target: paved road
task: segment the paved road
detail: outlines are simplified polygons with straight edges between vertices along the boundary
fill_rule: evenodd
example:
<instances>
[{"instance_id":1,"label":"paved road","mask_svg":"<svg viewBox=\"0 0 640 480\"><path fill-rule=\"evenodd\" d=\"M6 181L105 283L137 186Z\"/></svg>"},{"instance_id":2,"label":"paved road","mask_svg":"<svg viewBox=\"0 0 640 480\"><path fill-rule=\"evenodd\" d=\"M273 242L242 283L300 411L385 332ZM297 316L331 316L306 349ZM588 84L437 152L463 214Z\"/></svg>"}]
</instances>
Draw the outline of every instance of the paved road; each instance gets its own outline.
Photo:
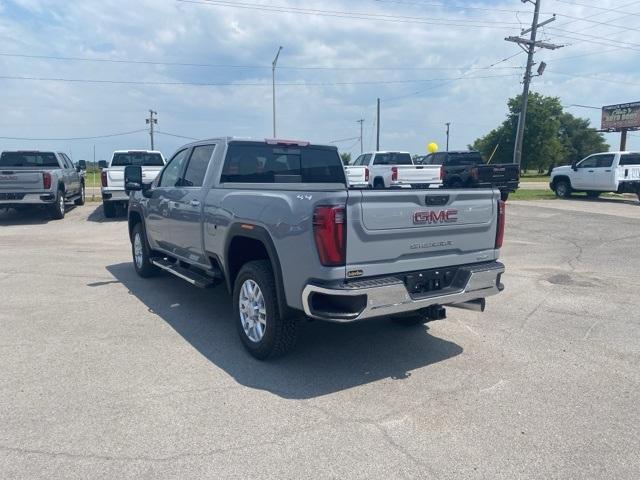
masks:
<instances>
[{"instance_id":1,"label":"paved road","mask_svg":"<svg viewBox=\"0 0 640 480\"><path fill-rule=\"evenodd\" d=\"M95 204L70 211L63 221L0 215L0 479L46 479L363 478L504 479L551 478L574 479L595 478L637 479L640 475L640 314L638 310L640 209L637 204L557 202L510 202L504 261L506 292L490 300L485 314L449 309L449 318L423 327L403 328L382 320L347 327L316 322L307 324L296 352L273 363L258 363L242 351L233 326L229 299L222 288L202 292L170 276L141 281L132 271L124 221L106 221Z\"/></svg>"}]
</instances>

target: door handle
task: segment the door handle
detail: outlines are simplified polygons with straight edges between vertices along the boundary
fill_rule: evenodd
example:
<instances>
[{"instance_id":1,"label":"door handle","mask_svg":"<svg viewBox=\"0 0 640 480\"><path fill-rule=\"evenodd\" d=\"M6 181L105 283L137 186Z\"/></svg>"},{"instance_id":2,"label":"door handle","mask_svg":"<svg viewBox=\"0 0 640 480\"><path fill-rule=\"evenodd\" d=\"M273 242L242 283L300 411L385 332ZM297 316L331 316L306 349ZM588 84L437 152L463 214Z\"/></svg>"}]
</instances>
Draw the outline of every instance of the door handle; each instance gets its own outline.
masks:
<instances>
[{"instance_id":1,"label":"door handle","mask_svg":"<svg viewBox=\"0 0 640 480\"><path fill-rule=\"evenodd\" d=\"M606 172L611 172L612 170L611 169L607 169L607 170L604 171Z\"/></svg>"},{"instance_id":2,"label":"door handle","mask_svg":"<svg viewBox=\"0 0 640 480\"><path fill-rule=\"evenodd\" d=\"M588 170L589 173L594 173L594 170Z\"/></svg>"},{"instance_id":3,"label":"door handle","mask_svg":"<svg viewBox=\"0 0 640 480\"><path fill-rule=\"evenodd\" d=\"M196 200L191 200L190 203L191 206L196 207L200 206L200 201Z\"/></svg>"}]
</instances>

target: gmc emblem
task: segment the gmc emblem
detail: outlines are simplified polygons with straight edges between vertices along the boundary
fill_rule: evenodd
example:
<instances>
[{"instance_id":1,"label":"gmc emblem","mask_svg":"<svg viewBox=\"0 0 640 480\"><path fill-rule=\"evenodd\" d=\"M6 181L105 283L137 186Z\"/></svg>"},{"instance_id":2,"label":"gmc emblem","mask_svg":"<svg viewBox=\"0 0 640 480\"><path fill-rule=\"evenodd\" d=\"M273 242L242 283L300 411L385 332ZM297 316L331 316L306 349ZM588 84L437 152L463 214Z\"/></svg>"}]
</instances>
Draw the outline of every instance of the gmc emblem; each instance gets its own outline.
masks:
<instances>
[{"instance_id":1,"label":"gmc emblem","mask_svg":"<svg viewBox=\"0 0 640 480\"><path fill-rule=\"evenodd\" d=\"M440 211L427 211L415 212L413 216L413 220L414 224L424 224L447 223L454 223L458 221L457 214L458 216L458 210L442 210Z\"/></svg>"}]
</instances>

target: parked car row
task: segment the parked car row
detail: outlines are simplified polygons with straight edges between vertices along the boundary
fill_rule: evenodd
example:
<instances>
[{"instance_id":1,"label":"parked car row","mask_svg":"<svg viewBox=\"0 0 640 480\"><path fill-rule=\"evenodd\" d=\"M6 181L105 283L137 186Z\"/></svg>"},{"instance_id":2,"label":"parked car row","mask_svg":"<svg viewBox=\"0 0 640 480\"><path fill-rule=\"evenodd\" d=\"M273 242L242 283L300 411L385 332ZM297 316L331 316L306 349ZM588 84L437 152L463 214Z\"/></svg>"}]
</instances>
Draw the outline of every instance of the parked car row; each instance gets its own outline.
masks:
<instances>
[{"instance_id":1,"label":"parked car row","mask_svg":"<svg viewBox=\"0 0 640 480\"><path fill-rule=\"evenodd\" d=\"M452 151L435 153L413 159L408 152L377 151L362 154L352 163L345 168L350 187L379 189L388 188L478 188L495 187L500 190L502 199L506 200L509 194L518 188L519 180L519 170L516 164L485 165L479 152L471 151Z\"/></svg>"}]
</instances>

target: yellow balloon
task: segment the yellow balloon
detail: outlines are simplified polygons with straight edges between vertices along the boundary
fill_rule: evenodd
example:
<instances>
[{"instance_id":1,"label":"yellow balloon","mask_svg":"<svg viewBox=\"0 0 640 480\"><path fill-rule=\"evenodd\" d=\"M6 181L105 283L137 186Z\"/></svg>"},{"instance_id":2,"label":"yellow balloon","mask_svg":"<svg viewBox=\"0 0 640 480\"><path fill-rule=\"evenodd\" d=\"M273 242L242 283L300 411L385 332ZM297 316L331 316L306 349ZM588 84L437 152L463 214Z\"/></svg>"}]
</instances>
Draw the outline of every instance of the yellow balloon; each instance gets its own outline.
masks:
<instances>
[{"instance_id":1,"label":"yellow balloon","mask_svg":"<svg viewBox=\"0 0 640 480\"><path fill-rule=\"evenodd\" d=\"M437 144L434 142L432 142L427 145L427 149L428 153L433 153L437 152L439 148Z\"/></svg>"}]
</instances>

